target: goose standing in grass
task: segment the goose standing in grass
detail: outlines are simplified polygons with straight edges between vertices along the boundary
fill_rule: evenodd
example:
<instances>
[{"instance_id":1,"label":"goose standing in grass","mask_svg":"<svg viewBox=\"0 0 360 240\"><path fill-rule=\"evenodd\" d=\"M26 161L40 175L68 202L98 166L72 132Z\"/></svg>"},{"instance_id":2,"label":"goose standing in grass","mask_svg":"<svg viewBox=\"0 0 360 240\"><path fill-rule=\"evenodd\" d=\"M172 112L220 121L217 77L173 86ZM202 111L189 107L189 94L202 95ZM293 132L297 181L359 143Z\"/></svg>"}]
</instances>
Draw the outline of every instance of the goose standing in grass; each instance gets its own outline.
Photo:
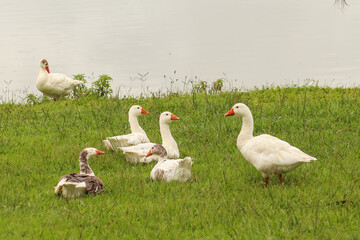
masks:
<instances>
[{"instance_id":1,"label":"goose standing in grass","mask_svg":"<svg viewBox=\"0 0 360 240\"><path fill-rule=\"evenodd\" d=\"M38 77L36 81L36 86L43 94L53 98L55 101L61 97L69 95L72 91L74 87L83 83L82 81L74 80L70 78L63 74L55 73L50 73L48 61L45 59L40 60L40 71Z\"/></svg>"},{"instance_id":2,"label":"goose standing in grass","mask_svg":"<svg viewBox=\"0 0 360 240\"><path fill-rule=\"evenodd\" d=\"M174 159L179 158L179 150L177 144L172 135L168 124L180 118L176 116L169 112L163 112L160 116L159 123L160 127L160 131L162 139L162 144L166 150L168 154L168 158ZM155 143L145 143L137 145L128 147L118 147L125 155L127 161L134 164L139 162L144 163L149 163L154 160L157 160L157 157L151 157L145 158L148 152Z\"/></svg>"},{"instance_id":3,"label":"goose standing in grass","mask_svg":"<svg viewBox=\"0 0 360 240\"><path fill-rule=\"evenodd\" d=\"M186 157L183 159L167 159L167 153L164 147L159 144L155 144L149 151L146 157L153 156L158 156L158 162L152 170L150 175L151 179L161 181L167 181L165 182L176 181L185 182L191 178L191 171L192 161L191 157Z\"/></svg>"},{"instance_id":4,"label":"goose standing in grass","mask_svg":"<svg viewBox=\"0 0 360 240\"><path fill-rule=\"evenodd\" d=\"M252 113L248 107L245 104L239 103L233 106L224 116L235 116L242 117L242 127L237 139L237 146L240 151L246 160L249 162L261 173L265 180L265 184L267 187L269 180L269 176L273 174L277 174L279 178L279 184L282 184L282 174L293 170L303 163L312 161L317 159L304 153L299 149L282 140L270 135L265 134L253 137L253 130L254 126Z\"/></svg>"},{"instance_id":5,"label":"goose standing in grass","mask_svg":"<svg viewBox=\"0 0 360 240\"><path fill-rule=\"evenodd\" d=\"M80 174L76 173L67 174L61 177L58 184L55 188L55 193L62 196L67 199L78 197L85 194L96 194L102 192L104 188L103 182L97 177L95 175L88 163L89 158L95 155L101 155L106 153L101 151L94 148L85 148L80 154L79 160L80 168Z\"/></svg>"},{"instance_id":6,"label":"goose standing in grass","mask_svg":"<svg viewBox=\"0 0 360 240\"><path fill-rule=\"evenodd\" d=\"M149 114L149 112L148 112L140 106L136 105L133 105L129 110L128 117L129 115L129 120L131 131L132 133L124 135L109 137L108 136L106 140L103 140L106 149L111 150L118 151L119 146L120 147L124 147L136 145L143 143L149 143L150 141L147 136L145 132L141 127L139 124L138 120L138 116L142 115L143 114Z\"/></svg>"}]
</instances>

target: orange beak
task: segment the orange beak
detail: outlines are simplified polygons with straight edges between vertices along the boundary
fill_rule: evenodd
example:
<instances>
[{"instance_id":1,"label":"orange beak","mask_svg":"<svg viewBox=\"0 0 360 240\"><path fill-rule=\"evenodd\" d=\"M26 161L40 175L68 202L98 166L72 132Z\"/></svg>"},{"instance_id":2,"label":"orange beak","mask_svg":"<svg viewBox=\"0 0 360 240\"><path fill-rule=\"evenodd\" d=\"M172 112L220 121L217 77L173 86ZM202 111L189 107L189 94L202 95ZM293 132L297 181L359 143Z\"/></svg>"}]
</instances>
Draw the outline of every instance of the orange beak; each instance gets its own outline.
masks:
<instances>
[{"instance_id":1,"label":"orange beak","mask_svg":"<svg viewBox=\"0 0 360 240\"><path fill-rule=\"evenodd\" d=\"M151 156L152 154L151 150L150 149L146 156L147 157Z\"/></svg>"},{"instance_id":2,"label":"orange beak","mask_svg":"<svg viewBox=\"0 0 360 240\"><path fill-rule=\"evenodd\" d=\"M96 152L98 155L102 155L106 153L105 152L98 150L96 150Z\"/></svg>"},{"instance_id":3,"label":"orange beak","mask_svg":"<svg viewBox=\"0 0 360 240\"><path fill-rule=\"evenodd\" d=\"M141 113L142 114L149 114L149 112L142 108Z\"/></svg>"},{"instance_id":4,"label":"orange beak","mask_svg":"<svg viewBox=\"0 0 360 240\"><path fill-rule=\"evenodd\" d=\"M236 113L234 113L234 109L232 108L225 114L225 118L227 116L232 116Z\"/></svg>"},{"instance_id":5,"label":"orange beak","mask_svg":"<svg viewBox=\"0 0 360 240\"><path fill-rule=\"evenodd\" d=\"M46 69L49 74L50 72L49 67L47 66L44 68Z\"/></svg>"},{"instance_id":6,"label":"orange beak","mask_svg":"<svg viewBox=\"0 0 360 240\"><path fill-rule=\"evenodd\" d=\"M171 115L171 120L179 120L180 118L172 114Z\"/></svg>"}]
</instances>

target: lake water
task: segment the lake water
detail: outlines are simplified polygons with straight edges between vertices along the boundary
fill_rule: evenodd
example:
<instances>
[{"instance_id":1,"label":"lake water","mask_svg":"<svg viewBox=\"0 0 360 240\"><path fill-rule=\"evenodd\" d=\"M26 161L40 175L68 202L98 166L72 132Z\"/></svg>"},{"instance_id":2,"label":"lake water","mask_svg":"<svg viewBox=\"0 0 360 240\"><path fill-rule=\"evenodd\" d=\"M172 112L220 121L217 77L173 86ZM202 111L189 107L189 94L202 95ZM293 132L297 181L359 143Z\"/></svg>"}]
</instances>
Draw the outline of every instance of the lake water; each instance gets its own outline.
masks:
<instances>
[{"instance_id":1,"label":"lake water","mask_svg":"<svg viewBox=\"0 0 360 240\"><path fill-rule=\"evenodd\" d=\"M360 85L360 1L353 1L342 11L334 5L332 0L220 0L121 0L115 1L49 0L22 1L18 0L1 0L0 5L0 27L1 31L0 46L0 91L26 90L30 93L40 94L35 85L39 69L39 59L46 58L49 62L51 71L72 75L82 73L95 76L107 74L114 78L112 85L114 89L120 88L134 94L139 94L146 87L155 90L170 86L171 77L181 79L195 77L210 82L225 76L232 82L233 86L250 88L267 84L283 85L289 83L302 81L308 78L333 86L347 86ZM148 73L146 82L137 81L138 73L143 74Z\"/></svg>"}]
</instances>

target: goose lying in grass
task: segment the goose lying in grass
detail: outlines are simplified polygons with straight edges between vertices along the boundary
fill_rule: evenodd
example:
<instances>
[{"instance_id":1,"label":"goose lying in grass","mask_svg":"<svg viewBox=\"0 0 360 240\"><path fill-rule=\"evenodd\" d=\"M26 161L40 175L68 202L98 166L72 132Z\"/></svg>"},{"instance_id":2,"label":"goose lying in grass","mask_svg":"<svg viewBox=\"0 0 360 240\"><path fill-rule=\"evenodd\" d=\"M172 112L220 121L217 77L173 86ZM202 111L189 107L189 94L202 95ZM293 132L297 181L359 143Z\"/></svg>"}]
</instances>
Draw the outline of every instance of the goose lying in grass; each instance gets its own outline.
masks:
<instances>
[{"instance_id":1,"label":"goose lying in grass","mask_svg":"<svg viewBox=\"0 0 360 240\"><path fill-rule=\"evenodd\" d=\"M160 131L162 139L162 144L167 151L168 157L174 159L179 158L179 152L177 144L172 135L169 127L169 123L179 119L178 117L169 112L163 112L160 116L159 122L160 126ZM127 161L134 164L139 162L144 163L148 163L154 160L157 160L157 157L153 157L145 158L148 152L155 143L145 143L137 145L128 147L118 147L125 154Z\"/></svg>"},{"instance_id":2,"label":"goose lying in grass","mask_svg":"<svg viewBox=\"0 0 360 240\"><path fill-rule=\"evenodd\" d=\"M147 157L156 155L158 158L158 162L152 170L150 175L151 179L161 181L167 181L165 182L176 181L185 182L191 178L191 169L192 161L191 157L186 157L183 159L167 159L167 153L164 147L159 144L155 144L150 150L146 156Z\"/></svg>"},{"instance_id":3,"label":"goose lying in grass","mask_svg":"<svg viewBox=\"0 0 360 240\"><path fill-rule=\"evenodd\" d=\"M129 110L128 117L129 115L129 120L131 131L132 133L124 135L109 137L108 136L106 140L103 140L106 149L111 150L118 151L119 146L120 147L124 147L136 145L143 143L149 143L150 141L147 136L145 132L141 127L138 122L138 121L137 117L143 114L149 114L149 112L148 112L140 106L136 105L133 105Z\"/></svg>"},{"instance_id":4,"label":"goose lying in grass","mask_svg":"<svg viewBox=\"0 0 360 240\"><path fill-rule=\"evenodd\" d=\"M279 184L282 184L282 174L293 170L303 163L312 161L317 159L304 153L299 149L290 145L290 144L273 136L265 134L253 137L253 130L254 126L252 113L248 107L245 104L239 103L233 106L224 116L237 116L242 117L242 127L237 139L237 146L240 151L246 160L249 162L261 173L265 180L265 185L268 186L269 176L276 173L279 177Z\"/></svg>"},{"instance_id":5,"label":"goose lying in grass","mask_svg":"<svg viewBox=\"0 0 360 240\"><path fill-rule=\"evenodd\" d=\"M80 174L76 173L67 174L61 177L58 184L55 188L55 193L61 195L67 199L78 197L85 194L96 194L102 192L104 188L103 182L98 178L95 175L88 163L89 158L95 155L101 155L106 153L101 151L94 148L85 148L80 154L79 160L80 168Z\"/></svg>"},{"instance_id":6,"label":"goose lying in grass","mask_svg":"<svg viewBox=\"0 0 360 240\"><path fill-rule=\"evenodd\" d=\"M55 101L61 97L69 95L72 91L74 87L83 83L82 81L74 80L70 78L63 74L55 73L50 73L48 61L45 59L40 60L40 71L38 77L36 81L36 86L43 94L53 98Z\"/></svg>"}]
</instances>

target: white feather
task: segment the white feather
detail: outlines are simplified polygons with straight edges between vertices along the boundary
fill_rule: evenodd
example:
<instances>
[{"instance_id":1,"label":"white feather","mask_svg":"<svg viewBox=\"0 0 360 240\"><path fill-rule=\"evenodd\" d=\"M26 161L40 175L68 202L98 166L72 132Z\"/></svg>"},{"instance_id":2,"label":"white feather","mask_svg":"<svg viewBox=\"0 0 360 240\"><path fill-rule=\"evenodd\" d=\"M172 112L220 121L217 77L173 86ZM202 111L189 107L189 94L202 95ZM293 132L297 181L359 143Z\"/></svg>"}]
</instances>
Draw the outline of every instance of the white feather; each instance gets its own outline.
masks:
<instances>
[{"instance_id":1,"label":"white feather","mask_svg":"<svg viewBox=\"0 0 360 240\"><path fill-rule=\"evenodd\" d=\"M145 158L151 147L155 145L154 143L145 143L137 145L128 147L120 147L119 150L123 151L124 155L125 153L126 159L127 161L135 164L136 163L140 162L143 163L148 163L149 160L145 160Z\"/></svg>"}]
</instances>

